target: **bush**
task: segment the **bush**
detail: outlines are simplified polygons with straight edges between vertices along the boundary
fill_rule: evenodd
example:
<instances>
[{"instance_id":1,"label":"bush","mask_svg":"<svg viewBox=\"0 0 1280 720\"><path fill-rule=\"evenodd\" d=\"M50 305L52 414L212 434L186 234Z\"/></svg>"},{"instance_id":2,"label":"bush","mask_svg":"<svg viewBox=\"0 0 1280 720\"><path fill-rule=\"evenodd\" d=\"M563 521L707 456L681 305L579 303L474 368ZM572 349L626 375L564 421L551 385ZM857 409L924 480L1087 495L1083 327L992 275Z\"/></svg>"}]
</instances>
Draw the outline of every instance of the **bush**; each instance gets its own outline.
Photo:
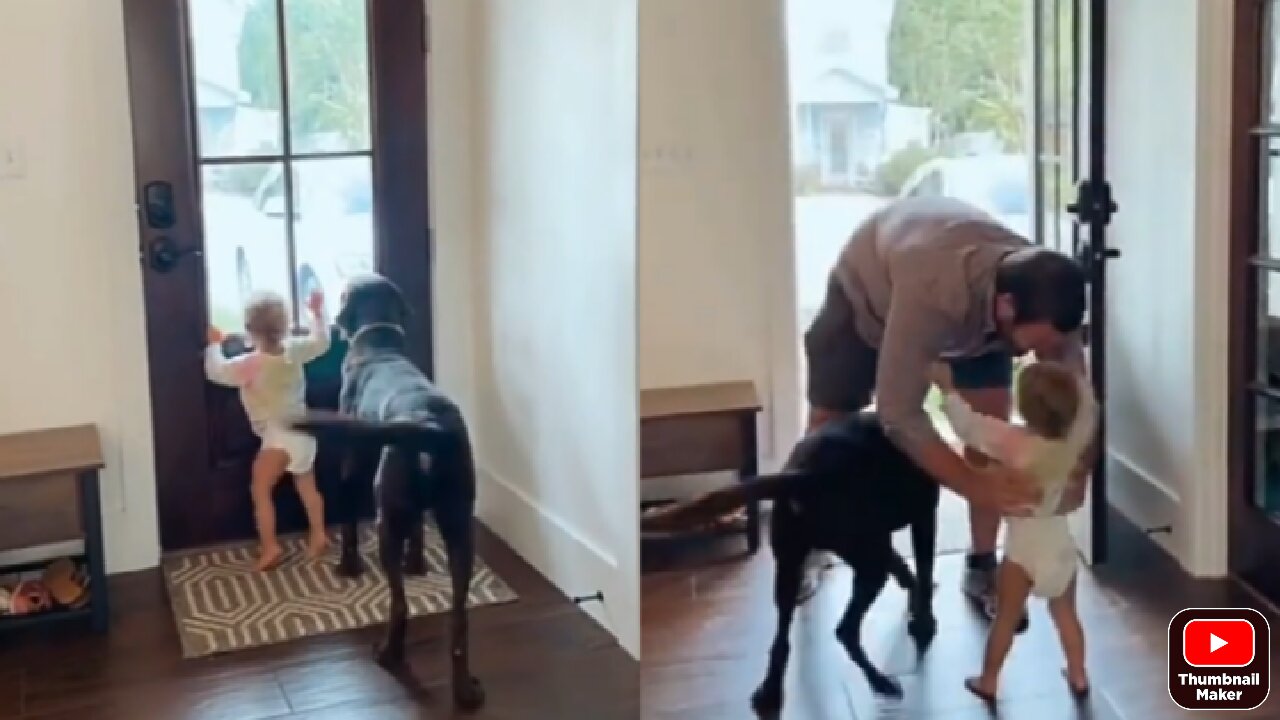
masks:
<instances>
[{"instance_id":1,"label":"bush","mask_svg":"<svg viewBox=\"0 0 1280 720\"><path fill-rule=\"evenodd\" d=\"M892 154L874 171L871 184L872 191L880 196L895 197L901 193L903 186L921 165L940 156L936 150L915 145L911 145Z\"/></svg>"}]
</instances>

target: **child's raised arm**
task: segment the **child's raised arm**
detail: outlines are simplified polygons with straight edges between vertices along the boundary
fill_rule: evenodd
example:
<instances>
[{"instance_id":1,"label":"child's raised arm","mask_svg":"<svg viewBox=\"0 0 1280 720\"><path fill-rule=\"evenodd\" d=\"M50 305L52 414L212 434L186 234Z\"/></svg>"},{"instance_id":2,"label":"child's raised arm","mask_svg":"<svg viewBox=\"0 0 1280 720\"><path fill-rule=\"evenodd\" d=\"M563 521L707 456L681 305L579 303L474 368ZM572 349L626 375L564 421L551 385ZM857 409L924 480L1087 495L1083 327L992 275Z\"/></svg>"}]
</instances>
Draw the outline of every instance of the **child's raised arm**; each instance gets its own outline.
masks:
<instances>
[{"instance_id":1,"label":"child's raised arm","mask_svg":"<svg viewBox=\"0 0 1280 720\"><path fill-rule=\"evenodd\" d=\"M314 291L308 299L307 305L310 312L311 323L306 336L297 338L291 338L285 347L290 358L296 362L303 363L309 362L321 356L328 351L330 344L330 329L328 320L325 312L324 297L320 291Z\"/></svg>"},{"instance_id":2,"label":"child's raised arm","mask_svg":"<svg viewBox=\"0 0 1280 720\"><path fill-rule=\"evenodd\" d=\"M222 351L221 342L211 340L205 352L205 370L207 378L213 383L232 388L241 388L251 383L256 375L259 364L257 356L252 353L241 355L231 359L226 358Z\"/></svg>"},{"instance_id":3,"label":"child's raised arm","mask_svg":"<svg viewBox=\"0 0 1280 720\"><path fill-rule=\"evenodd\" d=\"M942 409L957 436L967 445L1008 466L1020 467L1032 438L1025 430L1000 419L976 412L954 389L948 389L943 396Z\"/></svg>"}]
</instances>

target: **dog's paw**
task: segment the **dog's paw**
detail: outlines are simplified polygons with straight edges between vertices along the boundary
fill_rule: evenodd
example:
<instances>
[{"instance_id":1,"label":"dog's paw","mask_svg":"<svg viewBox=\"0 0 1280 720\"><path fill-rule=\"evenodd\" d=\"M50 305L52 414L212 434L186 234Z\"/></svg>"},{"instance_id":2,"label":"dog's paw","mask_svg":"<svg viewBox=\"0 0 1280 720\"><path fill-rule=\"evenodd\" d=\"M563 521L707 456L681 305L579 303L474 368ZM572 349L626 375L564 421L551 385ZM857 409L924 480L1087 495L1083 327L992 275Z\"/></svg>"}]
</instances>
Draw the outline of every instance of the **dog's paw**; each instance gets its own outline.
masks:
<instances>
[{"instance_id":1,"label":"dog's paw","mask_svg":"<svg viewBox=\"0 0 1280 720\"><path fill-rule=\"evenodd\" d=\"M922 652L929 647L937 632L937 624L935 618L931 615L921 615L911 617L907 625L908 633L915 642L918 650Z\"/></svg>"},{"instance_id":2,"label":"dog's paw","mask_svg":"<svg viewBox=\"0 0 1280 720\"><path fill-rule=\"evenodd\" d=\"M428 572L428 567L425 559L425 555L421 553L410 553L404 558L403 569L406 576L425 576Z\"/></svg>"},{"instance_id":3,"label":"dog's paw","mask_svg":"<svg viewBox=\"0 0 1280 720\"><path fill-rule=\"evenodd\" d=\"M454 681L453 692L454 702L457 708L464 711L472 711L477 710L483 706L486 698L483 688L479 680L473 677L468 676Z\"/></svg>"},{"instance_id":4,"label":"dog's paw","mask_svg":"<svg viewBox=\"0 0 1280 720\"><path fill-rule=\"evenodd\" d=\"M405 664L404 646L383 641L374 646L374 659L377 664L390 672L396 672L402 670Z\"/></svg>"},{"instance_id":5,"label":"dog's paw","mask_svg":"<svg viewBox=\"0 0 1280 720\"><path fill-rule=\"evenodd\" d=\"M770 716L775 715L781 711L783 704L783 691L780 684L774 684L766 681L751 695L751 704L754 711L758 714L764 716Z\"/></svg>"},{"instance_id":6,"label":"dog's paw","mask_svg":"<svg viewBox=\"0 0 1280 720\"><path fill-rule=\"evenodd\" d=\"M351 579L359 578L363 574L364 570L363 563L358 556L344 554L335 567L336 574L340 577Z\"/></svg>"},{"instance_id":7,"label":"dog's paw","mask_svg":"<svg viewBox=\"0 0 1280 720\"><path fill-rule=\"evenodd\" d=\"M903 691L899 682L892 678L884 675L868 674L867 679L873 691L878 695L893 698L899 698L903 697Z\"/></svg>"}]
</instances>

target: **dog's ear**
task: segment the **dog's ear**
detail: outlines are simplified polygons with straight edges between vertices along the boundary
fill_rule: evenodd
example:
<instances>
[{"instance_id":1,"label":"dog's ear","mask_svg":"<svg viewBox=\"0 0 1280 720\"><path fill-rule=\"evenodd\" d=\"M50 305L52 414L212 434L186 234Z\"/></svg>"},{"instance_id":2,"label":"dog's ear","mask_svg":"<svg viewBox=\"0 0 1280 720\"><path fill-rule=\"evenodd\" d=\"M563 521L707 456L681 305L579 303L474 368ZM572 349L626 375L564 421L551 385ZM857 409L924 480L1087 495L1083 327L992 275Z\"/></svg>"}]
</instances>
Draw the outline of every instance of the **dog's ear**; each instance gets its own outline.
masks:
<instances>
[{"instance_id":1,"label":"dog's ear","mask_svg":"<svg viewBox=\"0 0 1280 720\"><path fill-rule=\"evenodd\" d=\"M399 315L399 320L402 322L414 316L412 310L398 286L393 284L389 286L394 299L394 304Z\"/></svg>"},{"instance_id":2,"label":"dog's ear","mask_svg":"<svg viewBox=\"0 0 1280 720\"><path fill-rule=\"evenodd\" d=\"M334 319L335 324L349 337L356 332L354 312L352 303L348 302L344 302L339 312Z\"/></svg>"}]
</instances>

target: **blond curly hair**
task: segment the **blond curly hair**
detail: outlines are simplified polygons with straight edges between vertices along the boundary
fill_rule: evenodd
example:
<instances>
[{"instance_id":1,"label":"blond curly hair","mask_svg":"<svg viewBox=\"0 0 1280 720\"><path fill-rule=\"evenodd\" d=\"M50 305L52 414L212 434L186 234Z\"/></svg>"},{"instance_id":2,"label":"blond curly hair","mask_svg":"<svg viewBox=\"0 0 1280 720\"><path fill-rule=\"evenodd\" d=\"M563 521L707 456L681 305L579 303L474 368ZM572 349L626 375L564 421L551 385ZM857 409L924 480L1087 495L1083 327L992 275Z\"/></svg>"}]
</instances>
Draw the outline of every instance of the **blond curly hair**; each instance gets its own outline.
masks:
<instances>
[{"instance_id":1,"label":"blond curly hair","mask_svg":"<svg viewBox=\"0 0 1280 720\"><path fill-rule=\"evenodd\" d=\"M1066 437L1083 405L1078 378L1070 369L1060 363L1045 361L1040 361L1023 366L1019 374L1016 389L1018 411L1025 421L1028 428L1041 437L1052 440L1060 440Z\"/></svg>"},{"instance_id":2,"label":"blond curly hair","mask_svg":"<svg viewBox=\"0 0 1280 720\"><path fill-rule=\"evenodd\" d=\"M244 314L244 325L246 330L258 346L275 347L282 343L289 331L289 315L287 305L283 297L276 293L268 291L260 291L251 296L245 305Z\"/></svg>"}]
</instances>

